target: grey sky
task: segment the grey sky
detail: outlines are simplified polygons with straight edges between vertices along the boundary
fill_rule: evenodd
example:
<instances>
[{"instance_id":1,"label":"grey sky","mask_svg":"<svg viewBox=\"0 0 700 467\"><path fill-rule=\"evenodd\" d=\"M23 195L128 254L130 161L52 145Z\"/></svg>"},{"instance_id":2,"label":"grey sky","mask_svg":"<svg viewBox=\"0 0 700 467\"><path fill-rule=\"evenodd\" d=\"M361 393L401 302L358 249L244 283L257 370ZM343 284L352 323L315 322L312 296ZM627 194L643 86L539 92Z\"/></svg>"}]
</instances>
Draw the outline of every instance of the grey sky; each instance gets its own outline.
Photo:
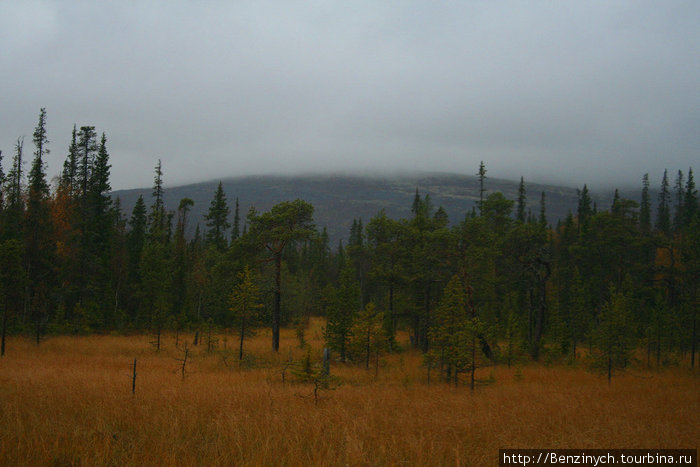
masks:
<instances>
[{"instance_id":1,"label":"grey sky","mask_svg":"<svg viewBox=\"0 0 700 467\"><path fill-rule=\"evenodd\" d=\"M0 0L0 144L7 169L16 137L24 135L26 154L32 153L31 135L41 106L47 108L50 145L49 174L55 176L64 160L73 124L94 126L107 134L114 189L151 185L156 159L162 159L167 185L236 175L289 172L432 170L474 174L483 159L491 176L579 184L637 184L645 171L657 184L665 166L672 172L700 162L700 3L696 1L346 1L96 2Z\"/></svg>"}]
</instances>

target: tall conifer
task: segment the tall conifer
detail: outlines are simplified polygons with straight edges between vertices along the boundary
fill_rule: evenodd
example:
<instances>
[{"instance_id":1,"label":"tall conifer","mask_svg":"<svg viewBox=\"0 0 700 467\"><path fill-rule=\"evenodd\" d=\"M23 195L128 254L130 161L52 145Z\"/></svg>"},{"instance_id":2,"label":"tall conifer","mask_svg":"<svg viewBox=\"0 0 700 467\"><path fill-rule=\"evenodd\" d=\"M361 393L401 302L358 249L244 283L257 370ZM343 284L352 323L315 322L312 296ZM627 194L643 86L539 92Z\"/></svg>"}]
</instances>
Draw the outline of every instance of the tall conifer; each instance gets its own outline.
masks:
<instances>
[{"instance_id":1,"label":"tall conifer","mask_svg":"<svg viewBox=\"0 0 700 467\"><path fill-rule=\"evenodd\" d=\"M658 203L655 226L657 230L665 234L670 234L670 196L667 170L665 170L663 175L662 182L658 197Z\"/></svg>"},{"instance_id":2,"label":"tall conifer","mask_svg":"<svg viewBox=\"0 0 700 467\"><path fill-rule=\"evenodd\" d=\"M527 201L524 179L521 175L521 177L518 192L517 206L516 211L516 219L520 222L525 222L526 218L526 199Z\"/></svg>"},{"instance_id":3,"label":"tall conifer","mask_svg":"<svg viewBox=\"0 0 700 467\"><path fill-rule=\"evenodd\" d=\"M206 225L208 229L206 235L207 242L211 245L220 250L224 250L227 244L226 237L226 231L230 228L230 224L228 218L230 211L227 205L226 196L223 190L222 184L220 181L210 205L208 213L205 217L206 221Z\"/></svg>"},{"instance_id":4,"label":"tall conifer","mask_svg":"<svg viewBox=\"0 0 700 467\"><path fill-rule=\"evenodd\" d=\"M651 228L651 205L649 191L649 177L648 173L645 173L642 180L643 184L642 189L639 216L639 224L641 232L646 234L650 232Z\"/></svg>"}]
</instances>

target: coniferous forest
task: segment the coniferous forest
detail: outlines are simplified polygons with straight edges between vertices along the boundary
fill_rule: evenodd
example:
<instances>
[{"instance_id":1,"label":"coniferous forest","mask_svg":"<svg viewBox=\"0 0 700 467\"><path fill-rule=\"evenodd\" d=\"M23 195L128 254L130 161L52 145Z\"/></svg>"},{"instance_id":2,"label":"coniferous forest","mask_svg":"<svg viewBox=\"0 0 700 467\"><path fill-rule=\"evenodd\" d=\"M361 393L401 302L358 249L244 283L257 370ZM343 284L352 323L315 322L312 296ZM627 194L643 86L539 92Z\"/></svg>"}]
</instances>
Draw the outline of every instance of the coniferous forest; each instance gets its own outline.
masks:
<instances>
[{"instance_id":1,"label":"coniferous forest","mask_svg":"<svg viewBox=\"0 0 700 467\"><path fill-rule=\"evenodd\" d=\"M279 328L294 327L301 342L310 317L325 317L324 340L340 361L368 364L373 349L396 350L395 334L400 329L409 332L411 345L422 351L428 372L448 380L473 371L485 362L509 363L522 357L576 360L583 352L610 377L637 357L647 366L696 365L700 266L700 212L692 168L678 171L673 184L666 171L656 199L651 199L648 173L642 176L639 201L616 196L611 206L595 206L586 185L580 190L577 210L553 226L547 219L546 193L529 193L522 177L517 200L506 199L500 192L489 193L485 163L477 169L481 189L478 204L461 219L452 219L417 190L409 219L389 219L381 210L370 220L354 219L347 243L331 247L326 231L314 226L314 206L300 199L281 202L267 212L239 213L238 194L234 205L219 185L202 225L188 238L190 199L184 197L174 211L163 203L165 169L159 160L155 166L152 198L139 198L131 212L122 212L119 199L111 198L109 139L92 126L74 127L62 171L50 182L44 165L49 149L46 111L42 108L30 144L18 138L12 154L0 160L0 234L2 353L6 351L6 336L16 334L31 335L39 345L47 335L119 332L149 332L159 347L161 333L231 329L240 334L241 358L244 338L258 327L272 328L272 349L279 351Z\"/></svg>"}]
</instances>

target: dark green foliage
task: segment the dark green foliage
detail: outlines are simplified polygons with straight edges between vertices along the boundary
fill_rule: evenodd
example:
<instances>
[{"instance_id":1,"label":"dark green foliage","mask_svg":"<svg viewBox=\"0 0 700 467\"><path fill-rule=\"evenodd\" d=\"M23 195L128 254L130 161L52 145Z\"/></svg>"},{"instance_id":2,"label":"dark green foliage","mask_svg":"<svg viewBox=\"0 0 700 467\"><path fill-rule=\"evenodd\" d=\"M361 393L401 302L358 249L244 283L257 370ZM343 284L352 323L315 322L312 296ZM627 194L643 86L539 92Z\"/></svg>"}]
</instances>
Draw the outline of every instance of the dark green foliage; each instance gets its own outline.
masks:
<instances>
[{"instance_id":1,"label":"dark green foliage","mask_svg":"<svg viewBox=\"0 0 700 467\"><path fill-rule=\"evenodd\" d=\"M326 341L338 358L376 365L382 351L400 351L394 336L401 330L410 332L412 344L424 352L429 371L438 368L451 380L469 371L472 375L482 358L498 357L510 364L528 352L531 358L551 357L563 351L575 360L585 344L609 374L630 363L632 347L645 342L649 363L695 362L698 342L697 311L700 272L698 202L692 167L685 178L680 171L672 197L665 174L654 221L647 175L642 178L641 204L618 191L609 209L598 209L585 184L579 193L578 208L554 229L548 227L544 191L540 197L539 215L528 208L523 178L514 201L496 190L486 196L486 167L480 163L478 210L465 206L453 226L446 210L418 191L404 202L408 217L394 220L383 209L366 224L359 218L353 221L346 248L341 242L334 252L329 246L329 229L315 230L312 205L302 200L278 203L262 214L252 207L242 226L237 199L231 228L222 183L216 190L204 226L197 225L193 239L188 234L193 201L184 197L178 206L165 206L162 165L156 165L150 211L142 197L137 200L127 222L118 199L112 201L107 137L90 126L74 127L68 153L54 193L47 182L46 161L48 146L45 109L33 134L34 158L25 178L22 138L18 139L7 175L0 166L0 305L4 332L28 332L40 340L43 333L149 329L158 337L166 328L201 330L241 324L243 338L255 324L272 326L273 349L278 350L280 326L295 324L301 345L310 316L327 316ZM232 285L247 283L239 277L250 264L248 288L259 287L261 309L231 303ZM239 319L255 308L255 320Z\"/></svg>"},{"instance_id":2,"label":"dark green foliage","mask_svg":"<svg viewBox=\"0 0 700 467\"><path fill-rule=\"evenodd\" d=\"M274 300L272 315L272 346L275 351L279 351L279 335L281 315L281 284L282 256L287 246L294 242L310 238L313 234L315 229L313 223L313 206L305 201L298 199L291 202L284 202L273 206L271 210L260 215L252 208L248 215L248 222L250 229L242 242L259 251L269 253L268 260L275 263Z\"/></svg>"},{"instance_id":3,"label":"dark green foliage","mask_svg":"<svg viewBox=\"0 0 700 467\"><path fill-rule=\"evenodd\" d=\"M23 304L23 291L26 285L26 274L22 262L22 244L17 240L12 239L10 240L0 241L0 274L0 312L2 315L1 329L0 356L4 356L6 349L6 337L11 318L18 316L21 312Z\"/></svg>"},{"instance_id":4,"label":"dark green foliage","mask_svg":"<svg viewBox=\"0 0 700 467\"><path fill-rule=\"evenodd\" d=\"M546 207L546 196L544 191L541 193L540 206L538 221L539 223L542 228L546 228L547 226Z\"/></svg>"},{"instance_id":5,"label":"dark green foliage","mask_svg":"<svg viewBox=\"0 0 700 467\"><path fill-rule=\"evenodd\" d=\"M664 173L660 190L658 196L658 205L656 215L656 220L655 227L657 231L667 235L670 233L671 226L670 213L670 196L667 169Z\"/></svg>"},{"instance_id":6,"label":"dark green foliage","mask_svg":"<svg viewBox=\"0 0 700 467\"><path fill-rule=\"evenodd\" d=\"M227 205L226 196L223 190L221 181L218 186L211 203L208 214L205 216L207 229L206 236L207 244L212 246L222 252L227 246L226 232L232 225L227 221L230 211Z\"/></svg>"},{"instance_id":7,"label":"dark green foliage","mask_svg":"<svg viewBox=\"0 0 700 467\"><path fill-rule=\"evenodd\" d=\"M345 267L341 273L338 287L327 289L327 322L324 336L329 348L338 352L341 362L345 362L348 357L348 352L352 335L352 330L355 317L361 308L360 298L360 288L353 271L350 267Z\"/></svg>"},{"instance_id":8,"label":"dark green foliage","mask_svg":"<svg viewBox=\"0 0 700 467\"><path fill-rule=\"evenodd\" d=\"M164 199L163 176L161 160L159 159L155 168L155 172L152 196L153 196L153 202L151 206L151 211L148 218L149 228L148 232L151 239L155 241L165 242L166 238L166 223L167 219L166 214Z\"/></svg>"},{"instance_id":9,"label":"dark green foliage","mask_svg":"<svg viewBox=\"0 0 700 467\"><path fill-rule=\"evenodd\" d=\"M52 229L49 206L49 188L46 180L44 156L48 154L46 130L46 111L42 108L40 112L39 121L35 130L33 140L36 148L35 155L29 175L27 205L24 221L25 254L26 268L28 272L28 285L27 298L30 309L30 313L35 324L35 335L37 344L41 341L42 329L46 322L47 309L51 306L49 292L53 287L54 276L53 271L55 246Z\"/></svg>"},{"instance_id":10,"label":"dark green foliage","mask_svg":"<svg viewBox=\"0 0 700 467\"><path fill-rule=\"evenodd\" d=\"M68 152L68 156L64 162L63 169L60 180L60 186L70 194L68 195L72 198L74 194L78 192L77 178L78 168L78 153L77 130L74 124L71 141Z\"/></svg>"},{"instance_id":11,"label":"dark green foliage","mask_svg":"<svg viewBox=\"0 0 700 467\"><path fill-rule=\"evenodd\" d=\"M234 217L232 231L232 239L234 240L240 237L240 215L239 200L240 199L236 198L235 205Z\"/></svg>"},{"instance_id":12,"label":"dark green foliage","mask_svg":"<svg viewBox=\"0 0 700 467\"><path fill-rule=\"evenodd\" d=\"M592 202L587 185L584 184L583 189L579 192L578 212L577 210L578 217L579 227L585 231L590 216L594 213L594 209L592 209L591 204Z\"/></svg>"},{"instance_id":13,"label":"dark green foliage","mask_svg":"<svg viewBox=\"0 0 700 467\"><path fill-rule=\"evenodd\" d=\"M479 179L479 203L478 205L480 214L483 214L483 208L484 196L486 191L484 186L486 177L487 169L486 171L484 163L485 162L481 161L477 175Z\"/></svg>"},{"instance_id":14,"label":"dark green foliage","mask_svg":"<svg viewBox=\"0 0 700 467\"><path fill-rule=\"evenodd\" d=\"M238 273L238 282L233 288L229 300L232 323L239 329L239 360L243 360L243 346L245 338L252 335L260 319L260 308L262 308L259 297L260 291L254 280L254 275L247 265L242 273Z\"/></svg>"},{"instance_id":15,"label":"dark green foliage","mask_svg":"<svg viewBox=\"0 0 700 467\"><path fill-rule=\"evenodd\" d=\"M376 372L378 369L379 358L382 352L389 348L389 341L384 326L384 314L378 311L373 303L369 302L365 307L356 313L351 333L352 340L350 345L351 353L358 362L364 363L365 369L369 370L371 361L374 360Z\"/></svg>"},{"instance_id":16,"label":"dark green foliage","mask_svg":"<svg viewBox=\"0 0 700 467\"><path fill-rule=\"evenodd\" d=\"M15 154L13 158L12 164L3 184L5 205L3 215L3 233L0 238L7 239L15 239L19 240L21 236L22 222L25 206L23 194L23 138L18 138L15 147Z\"/></svg>"},{"instance_id":17,"label":"dark green foliage","mask_svg":"<svg viewBox=\"0 0 700 467\"><path fill-rule=\"evenodd\" d=\"M697 192L695 185L692 168L689 168L688 175L683 200L683 213L681 226L684 227L689 226L696 217L700 214L698 210L698 205Z\"/></svg>"},{"instance_id":18,"label":"dark green foliage","mask_svg":"<svg viewBox=\"0 0 700 467\"><path fill-rule=\"evenodd\" d=\"M520 222L525 222L526 218L526 203L527 201L525 185L523 177L521 177L518 192L517 206L516 215L516 219Z\"/></svg>"},{"instance_id":19,"label":"dark green foliage","mask_svg":"<svg viewBox=\"0 0 700 467\"><path fill-rule=\"evenodd\" d=\"M609 383L616 370L626 368L630 363L631 355L635 345L632 337L632 322L627 297L611 285L608 300L603 306L597 318L598 323L592 333L592 342L596 352L591 356L593 365L606 373Z\"/></svg>"},{"instance_id":20,"label":"dark green foliage","mask_svg":"<svg viewBox=\"0 0 700 467\"><path fill-rule=\"evenodd\" d=\"M649 178L648 173L643 176L643 181L639 217L639 225L640 231L644 234L650 233L651 229L651 204L649 190Z\"/></svg>"}]
</instances>

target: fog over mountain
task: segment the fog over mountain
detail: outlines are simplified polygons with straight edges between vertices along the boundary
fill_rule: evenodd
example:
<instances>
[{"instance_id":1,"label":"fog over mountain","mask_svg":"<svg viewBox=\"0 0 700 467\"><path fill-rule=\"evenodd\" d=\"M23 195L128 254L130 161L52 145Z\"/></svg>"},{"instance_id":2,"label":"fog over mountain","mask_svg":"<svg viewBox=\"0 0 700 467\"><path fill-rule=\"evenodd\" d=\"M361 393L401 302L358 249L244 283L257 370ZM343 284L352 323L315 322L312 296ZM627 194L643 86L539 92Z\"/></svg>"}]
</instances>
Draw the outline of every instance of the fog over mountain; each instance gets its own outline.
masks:
<instances>
[{"instance_id":1,"label":"fog over mountain","mask_svg":"<svg viewBox=\"0 0 700 467\"><path fill-rule=\"evenodd\" d=\"M443 206L453 224L460 222L475 207L479 197L479 185L477 177L440 173L404 173L391 176L354 175L256 176L225 178L221 181L230 211L229 222L233 220L236 197L240 201L239 211L242 223L251 205L259 211L266 211L279 202L301 198L315 205L314 219L319 229L327 228L331 242L331 247L335 248L340 240L346 242L353 219L362 219L365 224L383 209L390 218L411 218L411 207L417 189L421 197L429 195L434 209ZM577 190L567 187L526 183L527 207L535 216L539 215L541 192L545 192L547 218L552 226L565 218L569 211L576 212ZM189 218L189 236L193 234L197 224L205 228L204 216L208 211L219 180L165 188L165 202L168 210L176 210L182 198L191 198L194 202ZM112 196L119 197L125 214L129 215L138 197L143 196L147 206L152 203L151 188L116 191ZM485 186L487 194L499 191L512 200L516 200L519 182L508 180L487 178ZM609 209L614 194L610 192L594 192L592 197L600 208ZM638 199L638 190L621 194L632 199Z\"/></svg>"},{"instance_id":2,"label":"fog over mountain","mask_svg":"<svg viewBox=\"0 0 700 467\"><path fill-rule=\"evenodd\" d=\"M40 107L47 107L50 150L48 174L57 174L65 157L73 125L93 125L108 136L114 189L150 186L156 160L162 159L167 184L175 186L224 176L352 172L389 174L406 169L473 175L482 159L493 177L582 186L637 186L644 172L650 172L652 185L657 187L664 168L685 170L697 160L700 143L700 62L698 58L700 1L534 2L344 2L313 1L207 2L165 1L92 3L54 0L0 1L0 109L0 148L7 160L18 137L25 136L25 150L31 154L31 136Z\"/></svg>"}]
</instances>

